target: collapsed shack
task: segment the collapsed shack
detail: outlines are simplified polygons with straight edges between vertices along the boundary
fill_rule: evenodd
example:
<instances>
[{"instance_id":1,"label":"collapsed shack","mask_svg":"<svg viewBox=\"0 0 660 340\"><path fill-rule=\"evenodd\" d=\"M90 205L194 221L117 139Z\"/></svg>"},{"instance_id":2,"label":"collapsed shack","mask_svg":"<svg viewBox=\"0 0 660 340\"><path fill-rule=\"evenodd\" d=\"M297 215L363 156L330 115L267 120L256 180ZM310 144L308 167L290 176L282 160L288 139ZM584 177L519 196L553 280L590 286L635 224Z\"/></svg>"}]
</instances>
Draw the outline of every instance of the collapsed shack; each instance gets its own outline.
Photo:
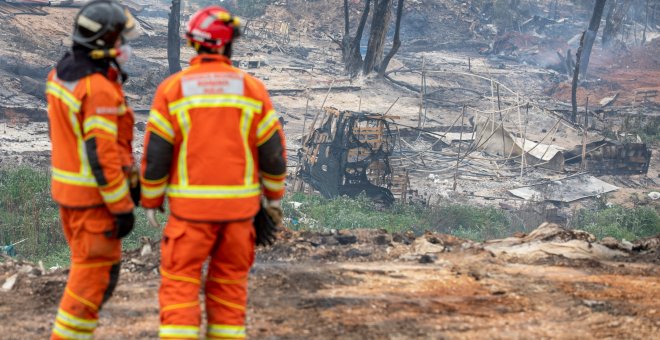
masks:
<instances>
[{"instance_id":1,"label":"collapsed shack","mask_svg":"<svg viewBox=\"0 0 660 340\"><path fill-rule=\"evenodd\" d=\"M645 143L628 143L606 139L586 144L586 150L591 150L586 153L586 170L595 175L626 175L647 174L651 158L651 151ZM567 157L567 164L579 163L582 161L581 146L576 146L573 150L566 153Z\"/></svg>"},{"instance_id":2,"label":"collapsed shack","mask_svg":"<svg viewBox=\"0 0 660 340\"><path fill-rule=\"evenodd\" d=\"M395 173L391 164L390 159L399 137L397 132L391 129L390 122L394 117L372 114L363 112L341 111L334 108L324 108L320 126L304 137L302 148L298 149L299 167L297 174L304 182L328 198L343 196L355 197L364 192L370 199L388 206L393 203L397 193L404 201L409 182L407 172Z\"/></svg>"},{"instance_id":3,"label":"collapsed shack","mask_svg":"<svg viewBox=\"0 0 660 340\"><path fill-rule=\"evenodd\" d=\"M475 141L478 149L497 155L505 157L507 160L512 159L517 159L524 155L524 162L529 165L536 166L558 171L564 171L564 158L563 149L557 146L553 145L539 143L520 137L515 136L501 125L491 120L478 122L476 125Z\"/></svg>"}]
</instances>

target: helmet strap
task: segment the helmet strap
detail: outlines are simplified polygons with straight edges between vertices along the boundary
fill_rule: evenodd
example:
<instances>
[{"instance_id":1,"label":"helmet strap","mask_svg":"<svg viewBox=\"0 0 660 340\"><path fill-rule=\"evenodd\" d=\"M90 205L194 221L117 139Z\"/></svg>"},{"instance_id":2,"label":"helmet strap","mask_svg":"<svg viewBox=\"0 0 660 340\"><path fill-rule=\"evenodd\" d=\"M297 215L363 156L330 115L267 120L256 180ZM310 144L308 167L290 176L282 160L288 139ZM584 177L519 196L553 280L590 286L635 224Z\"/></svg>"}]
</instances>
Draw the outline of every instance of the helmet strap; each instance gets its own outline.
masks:
<instances>
[{"instance_id":1,"label":"helmet strap","mask_svg":"<svg viewBox=\"0 0 660 340\"><path fill-rule=\"evenodd\" d=\"M125 72L123 70L121 66L116 60L117 59L111 59L110 61L112 64L117 70L121 78L121 83L124 84L128 79L128 74Z\"/></svg>"}]
</instances>

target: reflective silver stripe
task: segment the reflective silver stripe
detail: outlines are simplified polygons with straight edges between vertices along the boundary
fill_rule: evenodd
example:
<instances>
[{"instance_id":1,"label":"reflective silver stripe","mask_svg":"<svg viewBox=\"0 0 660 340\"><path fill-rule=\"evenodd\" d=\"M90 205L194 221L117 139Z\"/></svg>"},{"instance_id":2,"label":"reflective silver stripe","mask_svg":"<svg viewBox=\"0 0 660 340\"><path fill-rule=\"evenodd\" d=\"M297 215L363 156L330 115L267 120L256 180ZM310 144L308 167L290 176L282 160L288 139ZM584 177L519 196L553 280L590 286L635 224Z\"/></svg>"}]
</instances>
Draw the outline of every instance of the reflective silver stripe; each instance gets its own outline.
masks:
<instances>
[{"instance_id":1,"label":"reflective silver stripe","mask_svg":"<svg viewBox=\"0 0 660 340\"><path fill-rule=\"evenodd\" d=\"M79 113L81 106L81 102L76 99L72 94L60 85L52 81L47 83L46 89L46 93L52 94L54 96L60 99L72 110Z\"/></svg>"},{"instance_id":2,"label":"reflective silver stripe","mask_svg":"<svg viewBox=\"0 0 660 340\"><path fill-rule=\"evenodd\" d=\"M188 134L190 130L190 117L187 111L183 111L177 114L178 123L181 129L183 139L180 148L178 158L178 171L179 183L182 185L187 185L188 181L187 166L187 154Z\"/></svg>"},{"instance_id":3,"label":"reflective silver stripe","mask_svg":"<svg viewBox=\"0 0 660 340\"><path fill-rule=\"evenodd\" d=\"M231 198L252 197L260 194L260 188L259 183L247 186L206 186L198 185L190 186L170 185L167 189L168 196L175 197L202 198Z\"/></svg>"},{"instance_id":4,"label":"reflective silver stripe","mask_svg":"<svg viewBox=\"0 0 660 340\"><path fill-rule=\"evenodd\" d=\"M69 172L55 168L52 168L52 178L55 180L63 183L79 185L83 186L96 187L98 186L95 178L91 175L82 175L78 173Z\"/></svg>"},{"instance_id":5,"label":"reflective silver stripe","mask_svg":"<svg viewBox=\"0 0 660 340\"><path fill-rule=\"evenodd\" d=\"M114 203L120 200L126 195L127 195L129 191L128 184L126 181L123 181L119 187L113 191L107 192L102 190L100 191L102 196L103 196L104 201L108 203Z\"/></svg>"},{"instance_id":6,"label":"reflective silver stripe","mask_svg":"<svg viewBox=\"0 0 660 340\"><path fill-rule=\"evenodd\" d=\"M61 326L58 322L55 322L53 329L53 333L65 339L82 340L86 340L94 338L92 332L84 332L74 331Z\"/></svg>"},{"instance_id":7,"label":"reflective silver stripe","mask_svg":"<svg viewBox=\"0 0 660 340\"><path fill-rule=\"evenodd\" d=\"M260 140L264 135L279 119L278 115L276 114L274 110L270 110L259 124L257 130L257 136Z\"/></svg>"},{"instance_id":8,"label":"reflective silver stripe","mask_svg":"<svg viewBox=\"0 0 660 340\"><path fill-rule=\"evenodd\" d=\"M164 183L164 184L154 187L143 185L141 189L142 190L142 194L147 198L155 198L160 196L164 194L166 190L167 186L167 183Z\"/></svg>"},{"instance_id":9,"label":"reflective silver stripe","mask_svg":"<svg viewBox=\"0 0 660 340\"><path fill-rule=\"evenodd\" d=\"M283 181L278 181L270 180L262 177L262 181L265 188L272 191L277 191L281 190L285 188L285 182Z\"/></svg>"},{"instance_id":10,"label":"reflective silver stripe","mask_svg":"<svg viewBox=\"0 0 660 340\"><path fill-rule=\"evenodd\" d=\"M240 95L217 94L215 95L196 95L183 98L169 105L170 114L175 114L181 111L186 111L193 108L216 107L236 107L236 108L252 110L253 112L260 113L262 109L262 102Z\"/></svg>"},{"instance_id":11,"label":"reflective silver stripe","mask_svg":"<svg viewBox=\"0 0 660 340\"><path fill-rule=\"evenodd\" d=\"M153 125L157 127L162 131L166 133L170 138L174 138L174 131L172 126L170 122L156 110L152 109L149 116L148 122L152 123Z\"/></svg>"},{"instance_id":12,"label":"reflective silver stripe","mask_svg":"<svg viewBox=\"0 0 660 340\"><path fill-rule=\"evenodd\" d=\"M66 325L74 327L79 329L92 330L96 328L98 324L98 320L88 319L84 319L76 317L68 313L61 309L59 309L56 318L56 320Z\"/></svg>"},{"instance_id":13,"label":"reflective silver stripe","mask_svg":"<svg viewBox=\"0 0 660 340\"><path fill-rule=\"evenodd\" d=\"M190 338L195 339L199 337L199 327L194 326L180 325L160 325L159 336L161 337L165 337Z\"/></svg>"},{"instance_id":14,"label":"reflective silver stripe","mask_svg":"<svg viewBox=\"0 0 660 340\"><path fill-rule=\"evenodd\" d=\"M242 113L240 125L241 129L241 134L243 139L243 143L245 154L246 166L245 164L244 185L251 185L254 180L254 161L252 151L249 144L249 133L252 121L253 113L252 111L243 109Z\"/></svg>"},{"instance_id":15,"label":"reflective silver stripe","mask_svg":"<svg viewBox=\"0 0 660 340\"><path fill-rule=\"evenodd\" d=\"M87 133L93 129L98 128L111 134L115 136L117 135L117 127L116 123L102 117L98 116L93 116L86 119L83 124L84 132Z\"/></svg>"},{"instance_id":16,"label":"reflective silver stripe","mask_svg":"<svg viewBox=\"0 0 660 340\"><path fill-rule=\"evenodd\" d=\"M244 326L226 325L216 325L210 324L208 328L207 332L209 336L219 337L234 338L244 338L246 335L246 330Z\"/></svg>"}]
</instances>

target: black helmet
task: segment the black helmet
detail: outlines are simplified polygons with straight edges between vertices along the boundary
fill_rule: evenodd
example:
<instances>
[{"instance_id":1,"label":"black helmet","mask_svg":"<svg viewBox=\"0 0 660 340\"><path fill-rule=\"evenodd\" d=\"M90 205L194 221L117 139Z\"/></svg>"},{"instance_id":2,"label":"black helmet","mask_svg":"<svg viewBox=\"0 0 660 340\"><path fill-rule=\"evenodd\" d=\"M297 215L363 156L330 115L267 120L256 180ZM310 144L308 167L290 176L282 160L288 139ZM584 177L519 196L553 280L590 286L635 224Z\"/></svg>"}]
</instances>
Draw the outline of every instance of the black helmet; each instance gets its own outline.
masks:
<instances>
[{"instance_id":1,"label":"black helmet","mask_svg":"<svg viewBox=\"0 0 660 340\"><path fill-rule=\"evenodd\" d=\"M73 38L74 45L79 45L94 50L106 50L114 48L116 41L120 38L127 40L134 38L138 31L135 20L128 10L123 7L115 0L95 0L90 2L83 7L75 18Z\"/></svg>"}]
</instances>

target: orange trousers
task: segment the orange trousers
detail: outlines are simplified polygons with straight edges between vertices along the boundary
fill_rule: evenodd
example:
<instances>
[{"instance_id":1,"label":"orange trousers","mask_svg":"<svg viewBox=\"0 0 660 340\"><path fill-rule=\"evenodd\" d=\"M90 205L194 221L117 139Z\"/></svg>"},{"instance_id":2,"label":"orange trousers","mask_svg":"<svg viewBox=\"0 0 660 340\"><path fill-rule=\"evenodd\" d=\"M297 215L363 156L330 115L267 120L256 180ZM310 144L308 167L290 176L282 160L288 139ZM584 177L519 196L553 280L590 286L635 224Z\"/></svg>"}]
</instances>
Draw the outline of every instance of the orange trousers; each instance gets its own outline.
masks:
<instances>
[{"instance_id":1,"label":"orange trousers","mask_svg":"<svg viewBox=\"0 0 660 340\"><path fill-rule=\"evenodd\" d=\"M116 285L118 278L121 253L121 245L120 240L105 236L115 229L115 219L106 207L76 209L60 207L60 213L65 236L71 251L71 264L67 284L58 311L53 328L51 339L91 339L98 323L98 313L102 305L111 295Z\"/></svg>"},{"instance_id":2,"label":"orange trousers","mask_svg":"<svg viewBox=\"0 0 660 340\"><path fill-rule=\"evenodd\" d=\"M199 339L201 316L199 294L202 283L202 268L205 261L210 257L205 285L205 300L208 324L206 335L207 339L238 339L245 338L245 320L247 300L247 285L248 273L254 261L255 233L251 220L216 223L203 223L186 221L170 216L164 231L164 235L161 245L161 284L159 294L161 326L159 334L162 339Z\"/></svg>"}]
</instances>

